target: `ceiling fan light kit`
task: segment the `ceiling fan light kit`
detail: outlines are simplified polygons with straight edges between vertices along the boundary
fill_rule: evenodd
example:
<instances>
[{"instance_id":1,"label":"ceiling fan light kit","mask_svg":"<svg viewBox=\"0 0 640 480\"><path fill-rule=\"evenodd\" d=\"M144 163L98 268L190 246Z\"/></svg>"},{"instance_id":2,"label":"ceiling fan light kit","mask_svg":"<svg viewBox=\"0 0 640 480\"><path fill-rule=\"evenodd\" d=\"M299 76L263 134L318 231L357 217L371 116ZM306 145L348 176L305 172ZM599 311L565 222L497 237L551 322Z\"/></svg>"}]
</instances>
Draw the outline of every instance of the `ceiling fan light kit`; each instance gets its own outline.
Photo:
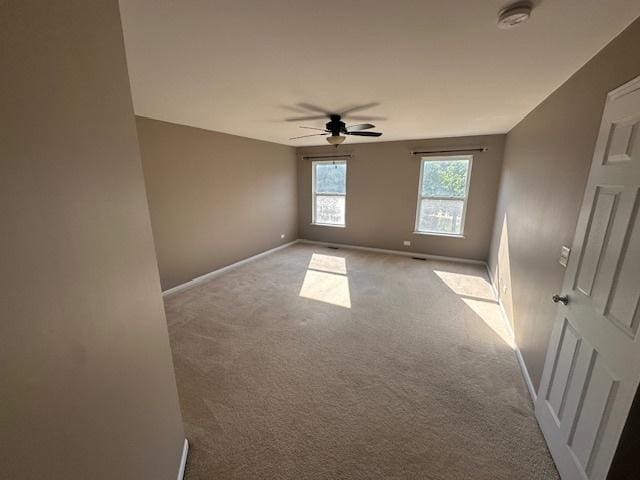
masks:
<instances>
[{"instance_id":1,"label":"ceiling fan light kit","mask_svg":"<svg viewBox=\"0 0 640 480\"><path fill-rule=\"evenodd\" d=\"M344 142L346 138L345 136L337 135L332 135L327 137L327 139L326 139L329 144L337 146Z\"/></svg>"}]
</instances>

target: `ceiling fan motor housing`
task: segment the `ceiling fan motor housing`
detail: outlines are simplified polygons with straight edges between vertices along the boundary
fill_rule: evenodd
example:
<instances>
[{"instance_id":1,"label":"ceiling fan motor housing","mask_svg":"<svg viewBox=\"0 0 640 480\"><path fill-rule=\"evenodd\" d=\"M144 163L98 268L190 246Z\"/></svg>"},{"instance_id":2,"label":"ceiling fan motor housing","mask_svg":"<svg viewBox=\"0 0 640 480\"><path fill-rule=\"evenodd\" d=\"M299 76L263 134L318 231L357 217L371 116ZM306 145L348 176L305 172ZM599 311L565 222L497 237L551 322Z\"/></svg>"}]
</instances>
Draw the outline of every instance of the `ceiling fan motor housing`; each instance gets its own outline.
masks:
<instances>
[{"instance_id":1,"label":"ceiling fan motor housing","mask_svg":"<svg viewBox=\"0 0 640 480\"><path fill-rule=\"evenodd\" d=\"M333 136L337 136L341 133L346 133L346 124L341 121L341 117L338 115L330 115L330 121L326 123L325 128L330 131Z\"/></svg>"}]
</instances>

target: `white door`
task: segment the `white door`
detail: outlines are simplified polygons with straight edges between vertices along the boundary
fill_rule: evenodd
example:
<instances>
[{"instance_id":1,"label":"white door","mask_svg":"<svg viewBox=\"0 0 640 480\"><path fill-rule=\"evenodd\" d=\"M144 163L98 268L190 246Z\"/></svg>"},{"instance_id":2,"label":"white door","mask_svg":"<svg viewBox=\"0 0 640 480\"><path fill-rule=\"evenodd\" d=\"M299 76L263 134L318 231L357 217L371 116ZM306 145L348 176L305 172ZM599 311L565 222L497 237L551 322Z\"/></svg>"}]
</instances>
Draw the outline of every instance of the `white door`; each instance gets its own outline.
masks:
<instances>
[{"instance_id":1,"label":"white door","mask_svg":"<svg viewBox=\"0 0 640 480\"><path fill-rule=\"evenodd\" d=\"M555 326L551 337L536 405L536 415L563 480L586 479L605 479L640 379L640 342L638 331L640 320L640 220L640 77L608 95L568 266L564 279L563 292L554 298L559 307Z\"/></svg>"}]
</instances>

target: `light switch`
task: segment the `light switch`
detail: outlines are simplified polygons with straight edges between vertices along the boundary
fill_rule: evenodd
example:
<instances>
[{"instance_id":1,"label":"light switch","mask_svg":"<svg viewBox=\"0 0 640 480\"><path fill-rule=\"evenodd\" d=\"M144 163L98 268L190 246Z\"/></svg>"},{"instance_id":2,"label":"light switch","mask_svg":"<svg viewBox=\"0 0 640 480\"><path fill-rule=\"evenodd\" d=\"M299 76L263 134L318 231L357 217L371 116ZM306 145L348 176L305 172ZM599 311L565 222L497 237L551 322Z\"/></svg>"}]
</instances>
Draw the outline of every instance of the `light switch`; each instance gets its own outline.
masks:
<instances>
[{"instance_id":1,"label":"light switch","mask_svg":"<svg viewBox=\"0 0 640 480\"><path fill-rule=\"evenodd\" d=\"M561 251L560 257L559 258L559 262L562 266L567 267L568 262L571 250L570 248L566 246L562 246Z\"/></svg>"}]
</instances>

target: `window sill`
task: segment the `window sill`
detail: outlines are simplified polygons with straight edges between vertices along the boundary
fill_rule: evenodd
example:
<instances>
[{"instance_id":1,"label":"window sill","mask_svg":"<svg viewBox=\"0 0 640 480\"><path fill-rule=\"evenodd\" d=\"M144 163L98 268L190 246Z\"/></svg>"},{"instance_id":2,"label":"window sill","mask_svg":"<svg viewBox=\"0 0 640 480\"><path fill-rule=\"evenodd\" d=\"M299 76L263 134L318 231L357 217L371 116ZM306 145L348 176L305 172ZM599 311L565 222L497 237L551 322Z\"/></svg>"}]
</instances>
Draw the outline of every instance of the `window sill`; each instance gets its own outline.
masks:
<instances>
[{"instance_id":1,"label":"window sill","mask_svg":"<svg viewBox=\"0 0 640 480\"><path fill-rule=\"evenodd\" d=\"M326 227L339 228L346 228L346 225L333 224L329 224L315 223L313 222L309 225Z\"/></svg>"},{"instance_id":2,"label":"window sill","mask_svg":"<svg viewBox=\"0 0 640 480\"><path fill-rule=\"evenodd\" d=\"M464 234L449 234L445 233L429 232L414 231L413 234L417 235L436 236L465 239L463 238L465 238Z\"/></svg>"}]
</instances>

